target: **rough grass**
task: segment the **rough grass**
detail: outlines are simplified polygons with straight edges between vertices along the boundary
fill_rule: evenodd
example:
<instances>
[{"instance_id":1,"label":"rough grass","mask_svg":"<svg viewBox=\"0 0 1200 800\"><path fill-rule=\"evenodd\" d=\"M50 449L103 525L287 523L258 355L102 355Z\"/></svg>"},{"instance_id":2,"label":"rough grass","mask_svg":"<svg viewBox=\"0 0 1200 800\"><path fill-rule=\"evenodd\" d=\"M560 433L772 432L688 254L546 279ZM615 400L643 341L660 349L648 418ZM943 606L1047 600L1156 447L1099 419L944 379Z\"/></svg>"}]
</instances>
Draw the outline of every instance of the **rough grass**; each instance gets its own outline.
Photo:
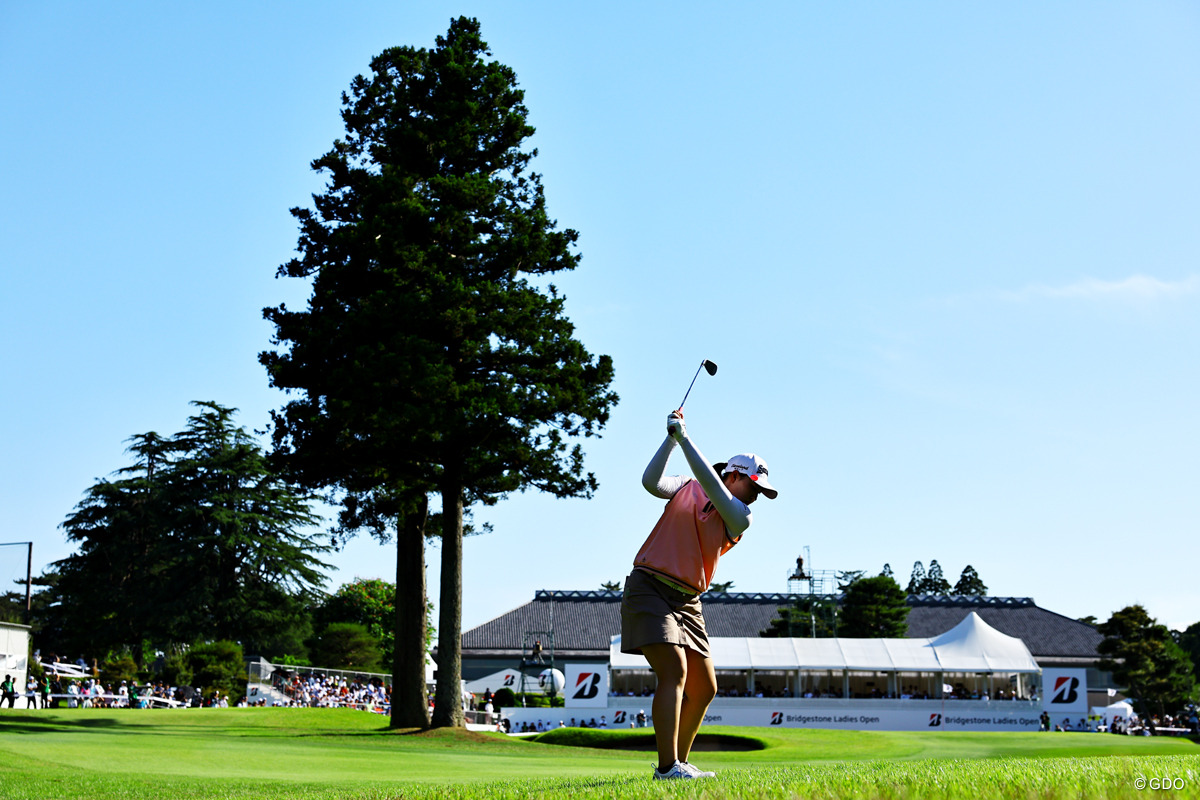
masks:
<instances>
[{"instance_id":1,"label":"rough grass","mask_svg":"<svg viewBox=\"0 0 1200 800\"><path fill-rule=\"evenodd\" d=\"M719 773L717 780L665 784L650 780L652 754L623 748L645 745L651 731L559 729L530 740L461 731L388 731L382 718L354 711L306 709L201 709L144 711L78 709L0 713L0 797L24 800L39 798L304 798L308 800L365 798L547 798L567 800L594 798L657 798L668 795L708 798L1002 797L1013 798L1145 797L1134 785L1137 776L1165 778L1184 788L1170 790L1170 797L1200 797L1200 747L1187 740L1079 734L919 732L900 733L705 727L705 734L741 742L753 749L697 753L692 760Z\"/></svg>"}]
</instances>

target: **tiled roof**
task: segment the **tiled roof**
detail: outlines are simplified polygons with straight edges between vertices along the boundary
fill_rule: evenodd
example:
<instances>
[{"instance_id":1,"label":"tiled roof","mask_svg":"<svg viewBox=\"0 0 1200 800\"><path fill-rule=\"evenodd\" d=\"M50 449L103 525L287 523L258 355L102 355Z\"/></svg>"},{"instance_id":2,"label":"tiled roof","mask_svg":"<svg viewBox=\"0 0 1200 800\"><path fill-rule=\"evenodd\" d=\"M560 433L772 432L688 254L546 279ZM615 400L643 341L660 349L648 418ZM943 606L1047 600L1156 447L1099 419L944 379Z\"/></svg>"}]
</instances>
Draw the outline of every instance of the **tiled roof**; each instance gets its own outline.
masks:
<instances>
[{"instance_id":1,"label":"tiled roof","mask_svg":"<svg viewBox=\"0 0 1200 800\"><path fill-rule=\"evenodd\" d=\"M607 654L611 636L620 633L621 591L540 591L536 592L533 601L463 633L462 642L464 657L521 653L527 631L554 631L554 649L560 657ZM933 637L952 628L972 611L1000 632L1022 639L1033 655L1041 660L1057 658L1097 658L1096 647L1103 638L1093 627L1039 607L1029 598L971 597L960 596L938 597L909 595L908 637ZM703 596L704 617L710 637L757 637L795 596L786 594L710 593Z\"/></svg>"}]
</instances>

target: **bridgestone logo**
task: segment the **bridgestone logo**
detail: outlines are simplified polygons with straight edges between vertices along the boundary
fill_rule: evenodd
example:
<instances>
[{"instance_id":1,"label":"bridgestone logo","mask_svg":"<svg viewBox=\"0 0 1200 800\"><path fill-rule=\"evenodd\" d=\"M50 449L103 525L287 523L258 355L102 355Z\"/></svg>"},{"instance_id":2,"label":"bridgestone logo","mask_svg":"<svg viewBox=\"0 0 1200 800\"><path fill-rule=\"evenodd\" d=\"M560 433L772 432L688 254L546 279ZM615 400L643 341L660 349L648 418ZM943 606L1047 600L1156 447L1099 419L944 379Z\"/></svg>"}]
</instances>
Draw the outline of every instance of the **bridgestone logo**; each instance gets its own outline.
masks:
<instances>
[{"instance_id":1,"label":"bridgestone logo","mask_svg":"<svg viewBox=\"0 0 1200 800\"><path fill-rule=\"evenodd\" d=\"M581 672L577 680L576 689L572 697L574 699L591 699L596 697L598 693L598 688L601 678L601 673Z\"/></svg>"},{"instance_id":2,"label":"bridgestone logo","mask_svg":"<svg viewBox=\"0 0 1200 800\"><path fill-rule=\"evenodd\" d=\"M1074 677L1064 676L1056 680L1051 700L1051 703L1066 704L1074 704L1078 699L1078 693L1079 679Z\"/></svg>"}]
</instances>

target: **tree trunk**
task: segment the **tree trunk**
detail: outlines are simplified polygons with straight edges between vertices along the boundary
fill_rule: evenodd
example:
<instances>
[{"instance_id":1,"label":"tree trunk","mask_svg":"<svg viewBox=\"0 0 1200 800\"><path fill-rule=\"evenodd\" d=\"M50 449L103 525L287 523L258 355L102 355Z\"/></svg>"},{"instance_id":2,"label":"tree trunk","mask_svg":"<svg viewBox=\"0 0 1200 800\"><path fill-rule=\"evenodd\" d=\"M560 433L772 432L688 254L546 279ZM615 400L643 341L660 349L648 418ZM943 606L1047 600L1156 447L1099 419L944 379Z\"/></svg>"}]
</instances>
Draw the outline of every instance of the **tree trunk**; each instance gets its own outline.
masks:
<instances>
[{"instance_id":1,"label":"tree trunk","mask_svg":"<svg viewBox=\"0 0 1200 800\"><path fill-rule=\"evenodd\" d=\"M439 622L438 671L432 727L466 727L462 703L461 676L461 640L463 525L463 490L457 481L447 480L442 487L442 517L443 525Z\"/></svg>"},{"instance_id":2,"label":"tree trunk","mask_svg":"<svg viewBox=\"0 0 1200 800\"><path fill-rule=\"evenodd\" d=\"M422 493L418 507L408 512L397 524L397 556L395 602L395 638L391 713L389 727L394 728L429 728L428 698L425 680L426 606L427 601L424 552L425 527L428 510L428 496Z\"/></svg>"}]
</instances>

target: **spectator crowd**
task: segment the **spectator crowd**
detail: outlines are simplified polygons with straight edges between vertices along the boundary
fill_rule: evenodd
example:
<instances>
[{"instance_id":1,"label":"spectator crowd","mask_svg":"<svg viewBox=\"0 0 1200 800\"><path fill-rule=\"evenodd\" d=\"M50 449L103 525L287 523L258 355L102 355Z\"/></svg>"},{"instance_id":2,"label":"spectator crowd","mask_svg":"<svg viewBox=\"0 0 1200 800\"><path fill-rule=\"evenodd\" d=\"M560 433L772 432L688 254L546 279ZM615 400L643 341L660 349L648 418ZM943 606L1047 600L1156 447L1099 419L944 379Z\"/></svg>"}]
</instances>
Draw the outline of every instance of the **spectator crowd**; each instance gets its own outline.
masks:
<instances>
[{"instance_id":1,"label":"spectator crowd","mask_svg":"<svg viewBox=\"0 0 1200 800\"><path fill-rule=\"evenodd\" d=\"M273 686L289 699L284 702L275 702L276 706L335 708L357 708L386 715L390 713L390 687L384 685L379 677L370 678L313 672L279 672L273 677ZM258 701L260 705L266 705L266 699Z\"/></svg>"}]
</instances>

